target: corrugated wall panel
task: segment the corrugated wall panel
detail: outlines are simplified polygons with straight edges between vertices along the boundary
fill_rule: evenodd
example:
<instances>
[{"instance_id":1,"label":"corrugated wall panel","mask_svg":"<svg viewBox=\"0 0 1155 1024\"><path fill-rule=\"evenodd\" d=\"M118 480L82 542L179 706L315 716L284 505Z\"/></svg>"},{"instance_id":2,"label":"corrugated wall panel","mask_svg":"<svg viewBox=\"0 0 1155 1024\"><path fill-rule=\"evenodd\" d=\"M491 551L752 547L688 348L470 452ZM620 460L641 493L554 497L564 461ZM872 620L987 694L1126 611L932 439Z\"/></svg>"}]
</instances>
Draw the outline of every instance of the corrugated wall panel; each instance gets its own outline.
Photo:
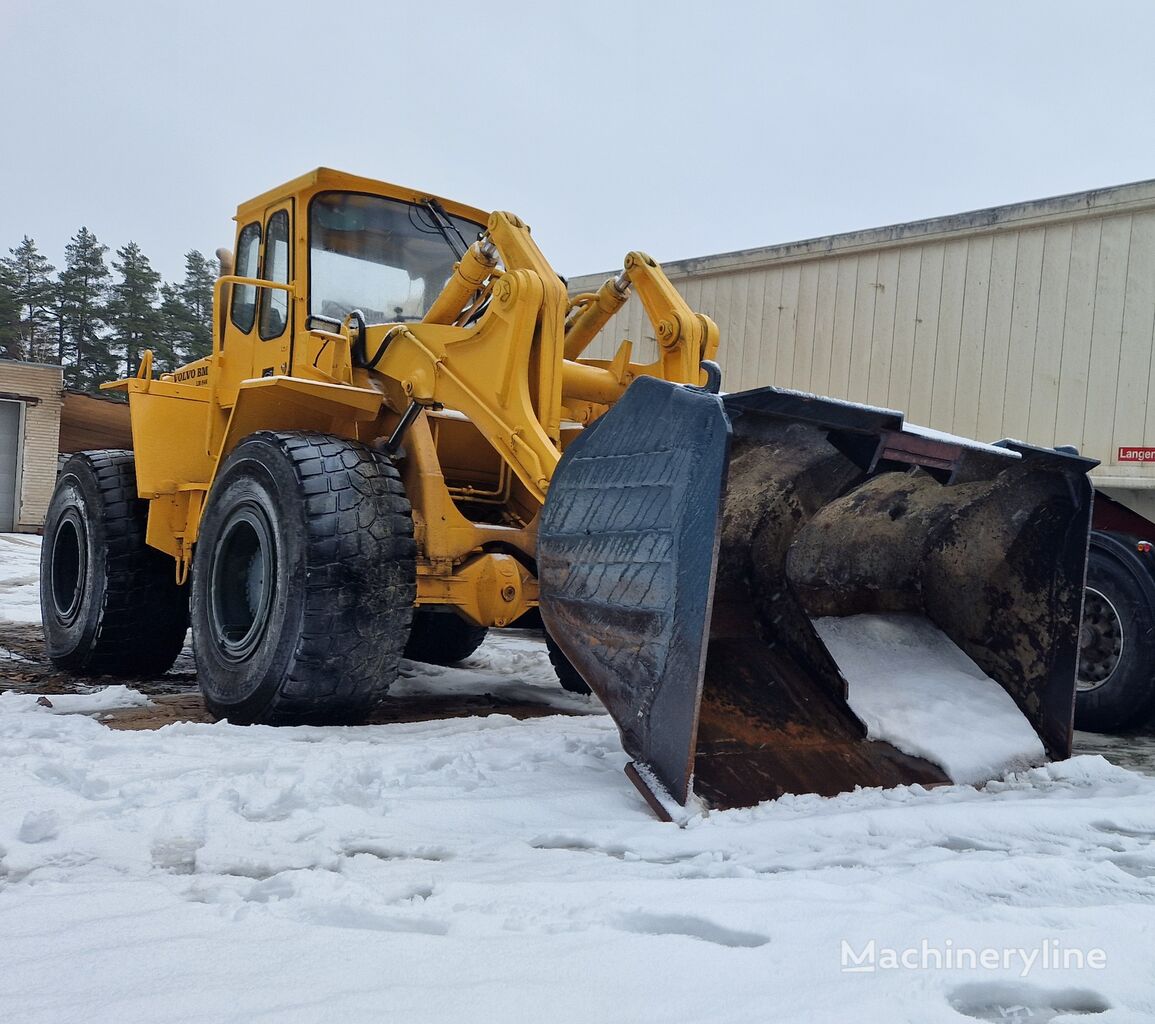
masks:
<instances>
[{"instance_id":1,"label":"corrugated wall panel","mask_svg":"<svg viewBox=\"0 0 1155 1024\"><path fill-rule=\"evenodd\" d=\"M851 256L838 260L838 274L835 299L834 324L831 363L827 389L824 393L832 395L845 396L848 391L850 376L850 354L856 302L858 273L858 257Z\"/></svg>"},{"instance_id":2,"label":"corrugated wall panel","mask_svg":"<svg viewBox=\"0 0 1155 1024\"><path fill-rule=\"evenodd\" d=\"M781 315L782 273L781 268L775 268L766 273L763 298L763 331L756 371L756 380L772 381L774 377L775 365L777 357L778 328ZM723 377L725 390L738 390L728 382L728 375L724 372Z\"/></svg>"},{"instance_id":3,"label":"corrugated wall panel","mask_svg":"<svg viewBox=\"0 0 1155 1024\"><path fill-rule=\"evenodd\" d=\"M910 388L910 400L906 410L911 419L920 423L930 423L940 309L945 268L946 246L942 242L923 247L921 255L919 297Z\"/></svg>"},{"instance_id":4,"label":"corrugated wall panel","mask_svg":"<svg viewBox=\"0 0 1155 1024\"><path fill-rule=\"evenodd\" d=\"M727 322L742 325L735 333L736 348L730 355L732 364L740 369L744 365L746 354L757 345L756 336L749 328L748 317L750 273L738 273L733 276L734 286L729 308L726 315Z\"/></svg>"},{"instance_id":5,"label":"corrugated wall panel","mask_svg":"<svg viewBox=\"0 0 1155 1024\"><path fill-rule=\"evenodd\" d=\"M1078 443L1080 449L1108 453L1111 447L1116 407L1115 402L1120 364L1121 341L1132 225L1132 217L1126 216L1104 219L1100 240L1092 326L1090 334L1085 392L1074 395L1072 400L1083 404L1083 420Z\"/></svg>"},{"instance_id":6,"label":"corrugated wall panel","mask_svg":"<svg viewBox=\"0 0 1155 1024\"><path fill-rule=\"evenodd\" d=\"M773 380L790 381L789 387L795 387L794 368L794 361L797 333L797 309L801 267L796 264L785 269L782 278L782 284L778 306L776 352Z\"/></svg>"},{"instance_id":7,"label":"corrugated wall panel","mask_svg":"<svg viewBox=\"0 0 1155 1024\"><path fill-rule=\"evenodd\" d=\"M958 363L956 370L951 429L965 436L974 436L976 431L979 393L978 382L981 375L989 297L993 238L980 236L971 239L968 245Z\"/></svg>"},{"instance_id":8,"label":"corrugated wall panel","mask_svg":"<svg viewBox=\"0 0 1155 1024\"><path fill-rule=\"evenodd\" d=\"M1045 233L1039 303L1039 313L1031 385L1027 440L1054 436L1058 398L1063 332L1066 311L1068 279L1071 263L1073 226L1069 223L1046 229Z\"/></svg>"},{"instance_id":9,"label":"corrugated wall panel","mask_svg":"<svg viewBox=\"0 0 1155 1024\"><path fill-rule=\"evenodd\" d=\"M1112 454L1120 447L1136 446L1144 443L1143 439L1155 437L1155 403L1148 403L1149 396L1155 393L1155 361L1152 357L1155 344L1155 213L1146 213L1133 217L1130 252L1127 274L1127 293L1121 339L1120 374L1116 395L1116 418Z\"/></svg>"},{"instance_id":10,"label":"corrugated wall panel","mask_svg":"<svg viewBox=\"0 0 1155 1024\"><path fill-rule=\"evenodd\" d=\"M819 263L817 301L814 335L814 348L809 379L803 389L822 394L829 394L835 326L836 300L840 261L826 260Z\"/></svg>"},{"instance_id":11,"label":"corrugated wall panel","mask_svg":"<svg viewBox=\"0 0 1155 1024\"><path fill-rule=\"evenodd\" d=\"M993 432L1018 440L1026 439L1028 433L1038 325L1045 236L1045 230L1040 228L1018 232L1013 301L1007 361L1007 382L1002 411L1002 430Z\"/></svg>"},{"instance_id":12,"label":"corrugated wall panel","mask_svg":"<svg viewBox=\"0 0 1155 1024\"><path fill-rule=\"evenodd\" d=\"M732 274L719 279L727 285L724 294L720 288L716 301L718 316L711 315L714 320L722 319L727 322L742 324L743 329L734 333L741 335L737 340L737 346L732 355L736 366L742 366L746 349L752 344L756 344L744 329L748 294L749 274Z\"/></svg>"},{"instance_id":13,"label":"corrugated wall panel","mask_svg":"<svg viewBox=\"0 0 1155 1024\"><path fill-rule=\"evenodd\" d=\"M874 311L877 295L877 279L878 253L864 253L857 258L856 285L849 356L848 387L845 393L851 401L866 402L869 379L870 357L874 323Z\"/></svg>"},{"instance_id":14,"label":"corrugated wall panel","mask_svg":"<svg viewBox=\"0 0 1155 1024\"><path fill-rule=\"evenodd\" d=\"M922 254L917 248L910 247L900 250L889 380L889 384L884 405L891 408L906 409L909 404L920 291Z\"/></svg>"},{"instance_id":15,"label":"corrugated wall panel","mask_svg":"<svg viewBox=\"0 0 1155 1024\"><path fill-rule=\"evenodd\" d=\"M1017 232L998 236L993 239L990 267L990 275L977 397L975 422L970 435L989 440L1001 436L1002 418L1007 381L1010 336L1015 290L1018 238Z\"/></svg>"},{"instance_id":16,"label":"corrugated wall panel","mask_svg":"<svg viewBox=\"0 0 1155 1024\"><path fill-rule=\"evenodd\" d=\"M736 375L738 379L737 385L725 379L722 385L728 390L740 390L753 386L749 382L757 380L759 355L763 341L765 275L757 272L747 272L742 275L746 282L746 304L741 329L744 336L741 363L736 365L724 352L725 338L720 343L719 358L725 360L727 366L731 367L731 376Z\"/></svg>"},{"instance_id":17,"label":"corrugated wall panel","mask_svg":"<svg viewBox=\"0 0 1155 1024\"><path fill-rule=\"evenodd\" d=\"M810 387L815 344L815 331L820 267L814 262L809 262L801 266L798 297L794 357L792 378L796 388L807 391Z\"/></svg>"},{"instance_id":18,"label":"corrugated wall panel","mask_svg":"<svg viewBox=\"0 0 1155 1024\"><path fill-rule=\"evenodd\" d=\"M945 252L934 361L930 422L942 423L947 430L954 428L955 396L959 366L966 283L966 276L970 239L964 239L948 242Z\"/></svg>"},{"instance_id":19,"label":"corrugated wall panel","mask_svg":"<svg viewBox=\"0 0 1155 1024\"><path fill-rule=\"evenodd\" d=\"M874 284L875 296L866 398L872 404L886 406L889 395L889 384L894 336L896 304L899 284L899 253L895 249L879 254Z\"/></svg>"},{"instance_id":20,"label":"corrugated wall panel","mask_svg":"<svg viewBox=\"0 0 1155 1024\"><path fill-rule=\"evenodd\" d=\"M1102 229L1102 221L1076 223L1073 231L1071 255L1059 374L1059 385L1054 435L1062 443L1080 444L1083 432L1086 394Z\"/></svg>"}]
</instances>

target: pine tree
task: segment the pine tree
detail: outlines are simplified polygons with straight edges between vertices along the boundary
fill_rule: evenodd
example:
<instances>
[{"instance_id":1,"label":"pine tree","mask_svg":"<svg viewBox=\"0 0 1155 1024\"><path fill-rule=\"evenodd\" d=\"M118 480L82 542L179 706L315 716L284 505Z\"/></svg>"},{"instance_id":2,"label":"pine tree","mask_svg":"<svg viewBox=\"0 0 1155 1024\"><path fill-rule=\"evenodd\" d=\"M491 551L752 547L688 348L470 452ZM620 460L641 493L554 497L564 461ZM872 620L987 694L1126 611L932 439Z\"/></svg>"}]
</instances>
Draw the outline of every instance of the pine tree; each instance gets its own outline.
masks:
<instances>
[{"instance_id":1,"label":"pine tree","mask_svg":"<svg viewBox=\"0 0 1155 1024\"><path fill-rule=\"evenodd\" d=\"M161 304L158 312L159 326L153 345L155 373L170 372L185 361L180 354L188 347L190 334L186 307L181 298L179 285L164 283L161 288Z\"/></svg>"},{"instance_id":2,"label":"pine tree","mask_svg":"<svg viewBox=\"0 0 1155 1024\"><path fill-rule=\"evenodd\" d=\"M112 294L107 306L107 320L113 332L114 341L124 360L124 376L132 376L136 373L143 350L155 344L160 333L161 323L158 307L160 276L151 266L149 261L134 241L115 251L119 260L113 262L114 269L120 274L121 280L112 286Z\"/></svg>"},{"instance_id":3,"label":"pine tree","mask_svg":"<svg viewBox=\"0 0 1155 1024\"><path fill-rule=\"evenodd\" d=\"M52 348L52 334L54 287L50 276L54 269L40 252L31 238L25 236L19 246L9 250L11 257L2 261L12 282L17 306L18 324L15 341L8 344L5 349L13 352L15 357L41 362L56 361Z\"/></svg>"},{"instance_id":4,"label":"pine tree","mask_svg":"<svg viewBox=\"0 0 1155 1024\"><path fill-rule=\"evenodd\" d=\"M65 251L66 266L60 277L57 293L60 321L61 362L65 363L65 381L67 386L84 390L96 390L99 383L116 377L116 367L105 325L105 301L110 273L104 259L107 250L86 227L82 227L70 241Z\"/></svg>"},{"instance_id":5,"label":"pine tree","mask_svg":"<svg viewBox=\"0 0 1155 1024\"><path fill-rule=\"evenodd\" d=\"M159 313L161 323L160 338L154 350L157 363L165 371L212 354L212 309L214 285L218 274L218 265L215 259L207 258L199 251L193 250L185 254L185 277L179 284L164 284L161 290L162 299Z\"/></svg>"},{"instance_id":6,"label":"pine tree","mask_svg":"<svg viewBox=\"0 0 1155 1024\"><path fill-rule=\"evenodd\" d=\"M210 355L212 348L213 311L214 286L219 273L218 262L196 250L185 253L185 277L179 288L181 300L187 312L188 328L187 345L179 352L184 361L192 361Z\"/></svg>"},{"instance_id":7,"label":"pine tree","mask_svg":"<svg viewBox=\"0 0 1155 1024\"><path fill-rule=\"evenodd\" d=\"M23 345L20 331L21 321L21 306L17 293L18 280L6 261L0 260L0 358L21 359L23 354Z\"/></svg>"},{"instance_id":8,"label":"pine tree","mask_svg":"<svg viewBox=\"0 0 1155 1024\"><path fill-rule=\"evenodd\" d=\"M188 360L198 359L210 354L212 349L213 313L214 287L219 273L219 264L215 258L208 258L196 249L185 254L186 268L185 279L181 286L182 297L186 306L189 310L194 327L192 340L189 349L184 354Z\"/></svg>"}]
</instances>

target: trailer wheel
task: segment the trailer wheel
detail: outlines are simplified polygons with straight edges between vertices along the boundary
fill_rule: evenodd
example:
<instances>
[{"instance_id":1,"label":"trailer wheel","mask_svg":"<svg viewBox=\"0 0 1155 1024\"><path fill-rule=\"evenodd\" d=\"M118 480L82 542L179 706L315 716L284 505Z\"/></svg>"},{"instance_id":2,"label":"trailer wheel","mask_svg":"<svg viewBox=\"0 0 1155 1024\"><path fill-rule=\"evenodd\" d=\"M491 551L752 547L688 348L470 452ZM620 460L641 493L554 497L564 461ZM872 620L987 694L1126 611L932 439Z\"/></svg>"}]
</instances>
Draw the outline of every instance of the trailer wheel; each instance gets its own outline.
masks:
<instances>
[{"instance_id":1,"label":"trailer wheel","mask_svg":"<svg viewBox=\"0 0 1155 1024\"><path fill-rule=\"evenodd\" d=\"M568 692L581 695L590 695L592 690L550 635L546 632L545 637L548 655L562 688Z\"/></svg>"},{"instance_id":2,"label":"trailer wheel","mask_svg":"<svg viewBox=\"0 0 1155 1024\"><path fill-rule=\"evenodd\" d=\"M40 568L42 617L47 654L56 667L80 674L132 677L161 675L171 667L183 645L189 622L187 588L176 585L174 560L145 544L148 502L138 499L132 451L102 450L73 454L61 471L45 521Z\"/></svg>"},{"instance_id":3,"label":"trailer wheel","mask_svg":"<svg viewBox=\"0 0 1155 1024\"><path fill-rule=\"evenodd\" d=\"M416 661L438 665L451 665L462 661L474 653L484 641L488 631L486 627L476 625L450 610L436 610L429 608L419 608L414 613L412 628L404 652L404 657Z\"/></svg>"},{"instance_id":4,"label":"trailer wheel","mask_svg":"<svg viewBox=\"0 0 1155 1024\"><path fill-rule=\"evenodd\" d=\"M396 470L386 457L359 443L313 432L259 432L244 439L225 460L208 500L193 563L192 623L200 686L210 712L237 724L330 724L357 722L381 699L396 676L410 626L415 594L415 554L410 507Z\"/></svg>"},{"instance_id":5,"label":"trailer wheel","mask_svg":"<svg viewBox=\"0 0 1155 1024\"><path fill-rule=\"evenodd\" d=\"M1098 732L1115 732L1145 720L1155 704L1155 579L1128 544L1108 534L1093 533L1090 544L1080 640L1075 719L1077 728Z\"/></svg>"}]
</instances>

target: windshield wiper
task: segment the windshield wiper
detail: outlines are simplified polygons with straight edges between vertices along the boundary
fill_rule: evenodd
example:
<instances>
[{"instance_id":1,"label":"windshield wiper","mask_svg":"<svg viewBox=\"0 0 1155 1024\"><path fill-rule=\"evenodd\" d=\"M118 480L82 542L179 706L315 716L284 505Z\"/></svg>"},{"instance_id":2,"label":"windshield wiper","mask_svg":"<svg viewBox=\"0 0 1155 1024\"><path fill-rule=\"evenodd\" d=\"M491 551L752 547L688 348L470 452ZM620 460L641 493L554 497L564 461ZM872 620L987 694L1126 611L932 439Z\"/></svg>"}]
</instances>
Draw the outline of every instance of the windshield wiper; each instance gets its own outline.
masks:
<instances>
[{"instance_id":1,"label":"windshield wiper","mask_svg":"<svg viewBox=\"0 0 1155 1024\"><path fill-rule=\"evenodd\" d=\"M432 224L443 237L454 252L458 260L463 258L468 247L467 243L454 222L446 213L439 201L431 197L421 201L421 205L429 211Z\"/></svg>"}]
</instances>

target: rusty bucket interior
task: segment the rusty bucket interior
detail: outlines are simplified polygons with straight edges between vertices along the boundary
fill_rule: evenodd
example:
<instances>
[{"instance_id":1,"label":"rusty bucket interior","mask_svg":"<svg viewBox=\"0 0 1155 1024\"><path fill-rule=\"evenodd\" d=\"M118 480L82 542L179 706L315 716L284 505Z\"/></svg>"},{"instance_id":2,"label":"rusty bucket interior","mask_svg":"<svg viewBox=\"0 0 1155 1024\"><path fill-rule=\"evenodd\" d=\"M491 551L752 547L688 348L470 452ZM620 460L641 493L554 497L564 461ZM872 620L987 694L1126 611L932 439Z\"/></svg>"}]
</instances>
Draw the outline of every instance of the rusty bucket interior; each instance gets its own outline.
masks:
<instances>
[{"instance_id":1,"label":"rusty bucket interior","mask_svg":"<svg viewBox=\"0 0 1155 1024\"><path fill-rule=\"evenodd\" d=\"M1090 459L1010 442L986 445L904 426L902 414L768 387L725 396L644 377L614 407L568 447L550 488L539 530L538 566L545 627L619 725L624 748L637 764L628 773L657 811L695 796L715 808L747 806L788 793L835 794L860 787L949 782L942 766L874 738L847 702L847 680L815 626L815 619L879 613L924 616L1006 692L1036 732L1048 759L1070 756L1079 621L1091 511Z\"/></svg>"}]
</instances>

